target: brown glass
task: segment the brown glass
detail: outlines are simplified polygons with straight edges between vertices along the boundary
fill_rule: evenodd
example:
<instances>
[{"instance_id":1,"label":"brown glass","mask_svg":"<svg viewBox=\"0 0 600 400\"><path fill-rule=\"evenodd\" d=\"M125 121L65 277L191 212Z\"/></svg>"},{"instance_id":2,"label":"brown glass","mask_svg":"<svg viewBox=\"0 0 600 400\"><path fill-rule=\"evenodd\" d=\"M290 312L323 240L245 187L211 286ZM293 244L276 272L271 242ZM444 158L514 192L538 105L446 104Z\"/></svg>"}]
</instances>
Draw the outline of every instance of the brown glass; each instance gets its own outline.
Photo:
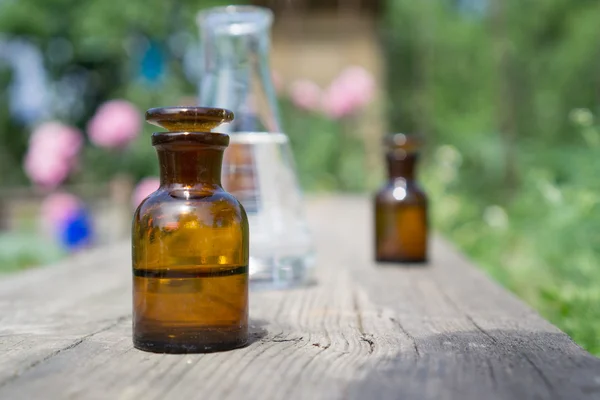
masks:
<instances>
[{"instance_id":1,"label":"brown glass","mask_svg":"<svg viewBox=\"0 0 600 400\"><path fill-rule=\"evenodd\" d=\"M418 159L419 137L400 134L387 136L385 141L388 176L388 183L375 195L375 257L377 262L410 263L422 263L427 261L428 226L427 207L427 196L419 186L415 178L416 167Z\"/></svg>"},{"instance_id":2,"label":"brown glass","mask_svg":"<svg viewBox=\"0 0 600 400\"><path fill-rule=\"evenodd\" d=\"M249 233L246 212L237 200L221 187L221 168L223 153L230 140L226 134L199 131L212 129L221 123L231 121L234 115L227 110L199 108L160 108L149 110L146 115L147 121L174 131L153 133L152 142L157 151L160 164L160 188L141 203L134 215L132 235L133 269L133 341L136 348L147 351L169 353L209 352L235 348L246 344L248 336L248 281Z\"/></svg>"}]
</instances>

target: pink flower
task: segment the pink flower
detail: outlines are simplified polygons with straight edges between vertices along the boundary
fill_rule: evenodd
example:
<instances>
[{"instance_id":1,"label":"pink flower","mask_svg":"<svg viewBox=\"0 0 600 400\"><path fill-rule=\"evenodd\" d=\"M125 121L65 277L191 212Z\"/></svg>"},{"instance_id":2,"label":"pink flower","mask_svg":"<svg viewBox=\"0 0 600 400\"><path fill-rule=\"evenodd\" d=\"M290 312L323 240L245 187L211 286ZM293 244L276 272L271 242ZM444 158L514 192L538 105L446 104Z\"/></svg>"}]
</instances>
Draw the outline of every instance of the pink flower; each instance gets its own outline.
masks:
<instances>
[{"instance_id":1,"label":"pink flower","mask_svg":"<svg viewBox=\"0 0 600 400\"><path fill-rule=\"evenodd\" d=\"M54 232L58 231L66 222L72 218L81 210L83 203L79 198L71 194L61 192L52 194L45 198L41 206L41 217L43 222L51 227Z\"/></svg>"},{"instance_id":2,"label":"pink flower","mask_svg":"<svg viewBox=\"0 0 600 400\"><path fill-rule=\"evenodd\" d=\"M336 119L350 115L365 107L373 98L375 91L375 81L371 74L363 68L354 66L346 69L330 84L323 97L323 106L326 114L330 117Z\"/></svg>"},{"instance_id":3,"label":"pink flower","mask_svg":"<svg viewBox=\"0 0 600 400\"><path fill-rule=\"evenodd\" d=\"M62 183L68 176L77 162L77 156L82 147L83 139L81 134L76 128L57 122L47 122L37 127L32 134L30 140L29 147L24 160L24 169L29 178L35 183L43 187L51 189Z\"/></svg>"},{"instance_id":4,"label":"pink flower","mask_svg":"<svg viewBox=\"0 0 600 400\"><path fill-rule=\"evenodd\" d=\"M313 82L308 80L300 80L293 83L290 89L290 97L293 103L298 107L305 110L312 111L317 110L321 104L322 92L321 88Z\"/></svg>"},{"instance_id":5,"label":"pink flower","mask_svg":"<svg viewBox=\"0 0 600 400\"><path fill-rule=\"evenodd\" d=\"M47 122L37 127L33 132L30 139L30 146L36 148L42 149L49 152L58 152L62 157L72 159L78 154L81 149L83 142L83 138L80 131L73 127L57 122Z\"/></svg>"},{"instance_id":6,"label":"pink flower","mask_svg":"<svg viewBox=\"0 0 600 400\"><path fill-rule=\"evenodd\" d=\"M158 189L160 184L160 180L155 177L147 177L140 181L136 187L133 194L132 199L132 204L134 208L137 208L143 200Z\"/></svg>"},{"instance_id":7,"label":"pink flower","mask_svg":"<svg viewBox=\"0 0 600 400\"><path fill-rule=\"evenodd\" d=\"M90 139L94 144L100 147L111 148L121 148L125 147L137 137L141 129L141 115L138 109L130 102L123 100L114 100L105 103L99 107L94 116L88 124L87 128L87 132Z\"/></svg>"},{"instance_id":8,"label":"pink flower","mask_svg":"<svg viewBox=\"0 0 600 400\"><path fill-rule=\"evenodd\" d=\"M70 171L70 167L67 161L51 155L46 155L35 152L29 152L25 159L25 170L30 179L35 183L40 186L47 189L52 189L60 185L68 176Z\"/></svg>"}]
</instances>

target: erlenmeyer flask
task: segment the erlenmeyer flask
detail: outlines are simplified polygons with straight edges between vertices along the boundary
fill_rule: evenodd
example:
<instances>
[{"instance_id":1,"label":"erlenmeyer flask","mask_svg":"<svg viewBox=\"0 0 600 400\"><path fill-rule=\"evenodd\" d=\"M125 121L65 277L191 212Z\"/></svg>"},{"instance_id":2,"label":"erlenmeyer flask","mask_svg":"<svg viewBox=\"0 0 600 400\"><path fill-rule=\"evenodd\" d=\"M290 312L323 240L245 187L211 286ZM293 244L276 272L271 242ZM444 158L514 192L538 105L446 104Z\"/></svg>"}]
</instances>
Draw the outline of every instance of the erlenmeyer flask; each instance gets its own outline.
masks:
<instances>
[{"instance_id":1,"label":"erlenmeyer flask","mask_svg":"<svg viewBox=\"0 0 600 400\"><path fill-rule=\"evenodd\" d=\"M253 286L287 287L303 283L309 280L313 262L312 240L304 217L302 199L288 138L282 131L278 112L277 101L269 64L271 12L266 8L247 6L229 6L209 9L200 13L198 19L202 43L203 66L200 83L199 104L206 107L219 107L234 111L236 117L233 123L221 128L231 136L230 146L225 153L223 167L223 186L241 201L248 214L250 226L250 279Z\"/></svg>"}]
</instances>

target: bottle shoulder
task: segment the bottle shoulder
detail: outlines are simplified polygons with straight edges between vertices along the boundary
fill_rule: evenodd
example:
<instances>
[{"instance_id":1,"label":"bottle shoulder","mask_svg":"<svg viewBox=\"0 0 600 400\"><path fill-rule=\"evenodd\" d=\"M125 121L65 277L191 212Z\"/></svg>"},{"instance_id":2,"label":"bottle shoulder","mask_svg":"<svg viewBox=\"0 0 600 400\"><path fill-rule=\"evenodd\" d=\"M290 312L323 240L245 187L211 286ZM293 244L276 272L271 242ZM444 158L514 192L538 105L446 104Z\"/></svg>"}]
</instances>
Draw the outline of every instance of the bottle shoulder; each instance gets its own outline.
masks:
<instances>
[{"instance_id":1,"label":"bottle shoulder","mask_svg":"<svg viewBox=\"0 0 600 400\"><path fill-rule=\"evenodd\" d=\"M231 221L244 222L248 223L246 213L239 201L231 194L223 190L216 190L209 193L194 193L191 191L160 189L143 200L134 213L134 223L138 223L148 219L164 221L170 221L177 220L191 216L195 219L211 221L218 219L226 219Z\"/></svg>"}]
</instances>

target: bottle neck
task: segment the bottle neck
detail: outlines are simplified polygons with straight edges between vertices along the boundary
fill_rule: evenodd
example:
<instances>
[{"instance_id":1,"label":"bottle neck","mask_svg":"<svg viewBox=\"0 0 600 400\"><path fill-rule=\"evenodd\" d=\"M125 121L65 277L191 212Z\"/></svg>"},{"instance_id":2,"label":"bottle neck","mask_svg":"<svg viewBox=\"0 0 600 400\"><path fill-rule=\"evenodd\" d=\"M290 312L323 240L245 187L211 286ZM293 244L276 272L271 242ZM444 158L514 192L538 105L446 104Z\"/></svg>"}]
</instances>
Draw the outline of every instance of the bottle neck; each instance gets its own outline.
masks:
<instances>
[{"instance_id":1,"label":"bottle neck","mask_svg":"<svg viewBox=\"0 0 600 400\"><path fill-rule=\"evenodd\" d=\"M415 179L417 162L418 162L418 153L407 153L401 149L387 152L387 163L388 177L391 182L398 178L403 178L408 181L411 181Z\"/></svg>"},{"instance_id":2,"label":"bottle neck","mask_svg":"<svg viewBox=\"0 0 600 400\"><path fill-rule=\"evenodd\" d=\"M189 188L197 186L221 186L221 170L223 155L223 149L219 148L204 148L200 147L188 148L177 148L174 146L163 146L157 147L160 169L160 179L161 187L184 187Z\"/></svg>"}]
</instances>

